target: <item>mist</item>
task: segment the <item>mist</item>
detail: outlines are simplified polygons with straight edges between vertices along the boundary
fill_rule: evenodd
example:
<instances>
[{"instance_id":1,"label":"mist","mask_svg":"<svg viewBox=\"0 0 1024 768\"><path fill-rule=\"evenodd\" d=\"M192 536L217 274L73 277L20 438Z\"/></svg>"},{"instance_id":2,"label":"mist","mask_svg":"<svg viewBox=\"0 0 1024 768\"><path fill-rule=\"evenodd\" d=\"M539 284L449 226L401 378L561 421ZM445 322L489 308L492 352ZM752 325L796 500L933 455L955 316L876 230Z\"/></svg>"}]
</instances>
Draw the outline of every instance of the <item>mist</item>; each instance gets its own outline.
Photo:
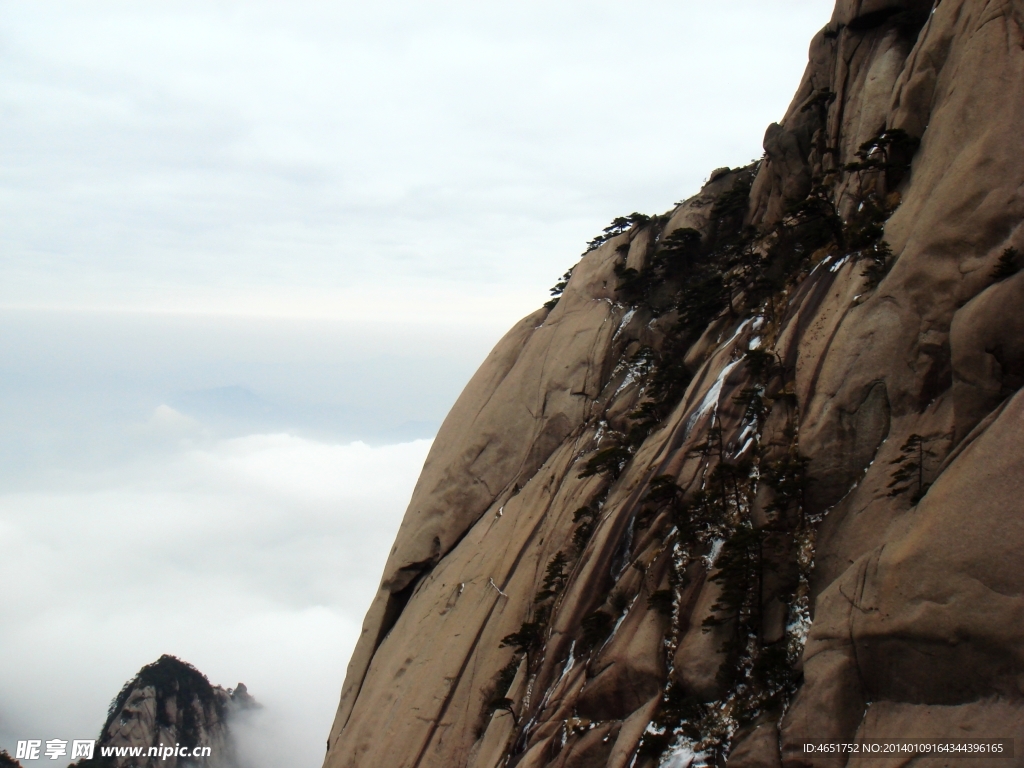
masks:
<instances>
[{"instance_id":1,"label":"mist","mask_svg":"<svg viewBox=\"0 0 1024 768\"><path fill-rule=\"evenodd\" d=\"M107 314L0 311L0 353L7 372L0 390L0 479L0 536L5 554L0 560L0 746L13 752L17 739L95 739L117 690L141 667L166 653L185 659L222 687L244 682L263 707L242 721L238 734L246 766L319 765L348 660L433 434L464 383L496 339L485 329L369 328L329 322Z\"/></svg>"}]
</instances>

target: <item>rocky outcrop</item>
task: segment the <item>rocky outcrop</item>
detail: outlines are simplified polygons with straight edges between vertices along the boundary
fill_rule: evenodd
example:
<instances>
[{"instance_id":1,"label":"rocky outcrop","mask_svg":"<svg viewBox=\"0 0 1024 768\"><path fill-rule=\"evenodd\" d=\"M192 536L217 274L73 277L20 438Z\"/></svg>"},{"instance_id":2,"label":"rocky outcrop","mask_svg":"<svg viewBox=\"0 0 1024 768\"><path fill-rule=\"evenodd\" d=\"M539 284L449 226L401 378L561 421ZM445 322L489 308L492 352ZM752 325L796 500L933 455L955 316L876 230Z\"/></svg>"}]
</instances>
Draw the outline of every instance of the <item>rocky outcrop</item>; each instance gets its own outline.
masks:
<instances>
[{"instance_id":1,"label":"rocky outcrop","mask_svg":"<svg viewBox=\"0 0 1024 768\"><path fill-rule=\"evenodd\" d=\"M1024 399L1024 277L1018 272L1024 240L1024 156L1018 151L1024 111L1024 5L1006 0L839 0L830 23L812 40L808 68L786 117L765 132L765 157L751 168L715 171L705 189L661 217L629 216L612 224L575 267L559 300L513 327L479 370L443 425L427 460L348 671L324 766L684 767L691 762L792 768L816 763L801 751L804 741L863 738L1024 737L1024 515Z\"/></svg>"},{"instance_id":2,"label":"rocky outcrop","mask_svg":"<svg viewBox=\"0 0 1024 768\"><path fill-rule=\"evenodd\" d=\"M155 662L142 668L134 678L126 683L112 703L95 748L94 757L74 764L71 768L185 768L201 765L211 768L238 768L235 746L230 730L231 716L259 706L241 682L234 690L211 685L205 676L189 664L169 655L163 655ZM103 756L103 749L114 750L114 755Z\"/></svg>"}]
</instances>

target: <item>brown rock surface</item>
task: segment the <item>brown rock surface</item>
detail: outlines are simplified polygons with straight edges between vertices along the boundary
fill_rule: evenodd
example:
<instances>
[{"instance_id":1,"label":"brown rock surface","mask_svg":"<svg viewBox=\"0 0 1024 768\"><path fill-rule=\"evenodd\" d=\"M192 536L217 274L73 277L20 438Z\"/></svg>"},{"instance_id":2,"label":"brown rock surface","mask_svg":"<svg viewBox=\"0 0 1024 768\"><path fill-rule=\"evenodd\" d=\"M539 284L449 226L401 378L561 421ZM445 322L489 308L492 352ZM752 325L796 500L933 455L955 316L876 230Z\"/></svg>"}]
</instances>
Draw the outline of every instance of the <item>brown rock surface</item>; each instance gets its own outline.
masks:
<instances>
[{"instance_id":1,"label":"brown rock surface","mask_svg":"<svg viewBox=\"0 0 1024 768\"><path fill-rule=\"evenodd\" d=\"M197 669L173 656L164 655L155 662L146 666L131 680L127 682L112 704L106 721L96 742L94 757L74 763L71 768L185 768L199 764L217 768L239 768L235 742L230 729L231 719L242 712L260 707L241 682L234 690L212 685ZM125 756L101 757L101 748L141 749L143 757ZM191 750L207 750L192 760L190 755L164 754L161 748L178 746ZM155 756L150 755L151 748L161 752Z\"/></svg>"},{"instance_id":2,"label":"brown rock surface","mask_svg":"<svg viewBox=\"0 0 1024 768\"><path fill-rule=\"evenodd\" d=\"M993 266L1007 247L1024 245L1024 124L1024 7L1016 0L839 0L831 21L812 41L808 68L787 115L765 133L765 160L750 169L719 169L700 193L661 217L635 223L582 257L556 306L532 314L509 332L472 379L440 431L417 486L348 672L324 767L655 766L662 758L682 768L693 754L741 766L821 764L801 752L806 739L1021 736L1024 677L1024 275L993 282ZM508 664L517 677L494 712L496 680ZM915 150L884 149L898 130L921 143ZM673 247L672 235L689 227L701 233L700 243Z\"/></svg>"}]
</instances>

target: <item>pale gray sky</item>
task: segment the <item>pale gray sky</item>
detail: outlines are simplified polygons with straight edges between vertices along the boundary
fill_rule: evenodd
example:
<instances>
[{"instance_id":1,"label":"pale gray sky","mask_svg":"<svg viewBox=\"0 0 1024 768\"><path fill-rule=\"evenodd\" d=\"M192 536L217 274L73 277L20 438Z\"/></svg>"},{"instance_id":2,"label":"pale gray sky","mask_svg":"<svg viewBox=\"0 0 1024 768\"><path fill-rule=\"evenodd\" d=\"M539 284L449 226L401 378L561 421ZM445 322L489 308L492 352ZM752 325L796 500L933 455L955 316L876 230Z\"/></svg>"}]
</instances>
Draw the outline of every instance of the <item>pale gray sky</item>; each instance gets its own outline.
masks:
<instances>
[{"instance_id":1,"label":"pale gray sky","mask_svg":"<svg viewBox=\"0 0 1024 768\"><path fill-rule=\"evenodd\" d=\"M72 0L0 1L0 547L0 749L24 738L85 738L94 735L122 682L164 652L182 656L224 686L243 680L266 706L249 766L318 767L351 647L430 440L467 378L505 329L547 299L547 290L611 218L634 211L660 213L696 191L712 169L759 157L765 126L781 117L805 67L809 39L830 17L832 0L639 0L635 2L332 2Z\"/></svg>"},{"instance_id":2,"label":"pale gray sky","mask_svg":"<svg viewBox=\"0 0 1024 768\"><path fill-rule=\"evenodd\" d=\"M3 263L0 267L0 306L120 308L397 318L499 318L503 326L536 305L589 239L615 216L637 210L655 214L695 191L714 167L743 164L760 154L764 127L781 116L804 67L810 36L829 19L831 0L642 0L638 2L376 2L170 2L0 2L0 129Z\"/></svg>"}]
</instances>

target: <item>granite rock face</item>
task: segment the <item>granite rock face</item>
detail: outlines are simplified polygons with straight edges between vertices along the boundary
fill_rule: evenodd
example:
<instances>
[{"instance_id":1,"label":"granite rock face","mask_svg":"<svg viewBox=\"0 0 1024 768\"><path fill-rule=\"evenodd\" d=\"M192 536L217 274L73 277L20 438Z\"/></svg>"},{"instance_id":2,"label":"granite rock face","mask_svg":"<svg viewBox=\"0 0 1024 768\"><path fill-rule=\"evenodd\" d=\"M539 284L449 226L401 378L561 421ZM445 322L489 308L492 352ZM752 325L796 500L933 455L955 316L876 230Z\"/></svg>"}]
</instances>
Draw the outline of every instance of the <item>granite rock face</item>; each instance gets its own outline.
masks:
<instances>
[{"instance_id":1,"label":"granite rock face","mask_svg":"<svg viewBox=\"0 0 1024 768\"><path fill-rule=\"evenodd\" d=\"M1016 253L1024 249L1024 4L1017 0L839 0L830 23L811 42L809 65L786 117L766 130L763 160L747 169L718 169L701 192L660 217L627 217L608 229L578 263L557 303L524 319L498 344L448 416L428 458L349 667L324 766L641 767L710 763L777 768L845 762L806 756L805 741L862 738L1024 738L1024 329L1024 279Z\"/></svg>"},{"instance_id":2,"label":"granite rock face","mask_svg":"<svg viewBox=\"0 0 1024 768\"><path fill-rule=\"evenodd\" d=\"M241 682L234 690L211 685L205 676L189 664L169 655L165 655L143 668L134 678L127 682L113 702L97 743L93 759L76 762L71 768L188 768L207 765L211 768L240 768L230 728L232 716L259 706ZM124 754L103 757L101 748L121 749ZM178 745L190 750L186 757L173 752ZM197 757L191 753L197 749L208 751ZM131 750L138 750L142 756L131 756ZM156 748L156 757L149 754L151 748Z\"/></svg>"}]
</instances>

